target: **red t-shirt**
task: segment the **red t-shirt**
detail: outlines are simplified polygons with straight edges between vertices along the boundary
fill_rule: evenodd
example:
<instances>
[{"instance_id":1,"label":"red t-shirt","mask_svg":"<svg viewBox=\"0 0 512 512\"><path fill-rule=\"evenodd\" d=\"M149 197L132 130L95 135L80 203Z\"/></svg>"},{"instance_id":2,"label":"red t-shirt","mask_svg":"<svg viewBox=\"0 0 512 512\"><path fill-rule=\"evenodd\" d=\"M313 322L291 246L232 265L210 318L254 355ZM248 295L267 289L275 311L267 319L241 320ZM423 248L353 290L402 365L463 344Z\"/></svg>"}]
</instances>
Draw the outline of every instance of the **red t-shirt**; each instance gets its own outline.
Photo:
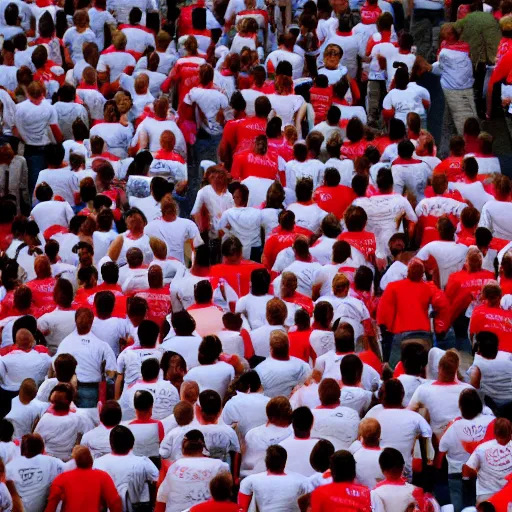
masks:
<instances>
[{"instance_id":1,"label":"red t-shirt","mask_svg":"<svg viewBox=\"0 0 512 512\"><path fill-rule=\"evenodd\" d=\"M462 169L462 162L465 157L450 156L442 161L442 162L435 167L433 173L438 174L444 173L447 175L448 181L452 182L456 182L464 180L464 173Z\"/></svg>"},{"instance_id":2,"label":"red t-shirt","mask_svg":"<svg viewBox=\"0 0 512 512\"><path fill-rule=\"evenodd\" d=\"M289 355L300 359L308 363L310 358L312 355L312 348L309 339L312 331L313 330L309 329L305 331L294 331L288 333L289 343Z\"/></svg>"},{"instance_id":3,"label":"red t-shirt","mask_svg":"<svg viewBox=\"0 0 512 512\"><path fill-rule=\"evenodd\" d=\"M314 110L315 114L315 125L326 120L327 113L329 109L332 104L333 94L332 87L323 88L315 87L315 86L310 89L310 102Z\"/></svg>"},{"instance_id":4,"label":"red t-shirt","mask_svg":"<svg viewBox=\"0 0 512 512\"><path fill-rule=\"evenodd\" d=\"M311 495L311 512L370 512L372 509L371 504L370 491L367 487L352 483L344 482L342 483L333 483L318 487Z\"/></svg>"},{"instance_id":5,"label":"red t-shirt","mask_svg":"<svg viewBox=\"0 0 512 512\"><path fill-rule=\"evenodd\" d=\"M314 304L311 298L305 295L298 292L295 292L293 296L285 298L283 298L283 301L291 303L298 305L303 309L311 316L314 310Z\"/></svg>"},{"instance_id":6,"label":"red t-shirt","mask_svg":"<svg viewBox=\"0 0 512 512\"><path fill-rule=\"evenodd\" d=\"M352 160L363 155L369 143L364 139L361 140L356 142L345 141L343 144L340 152L341 156Z\"/></svg>"},{"instance_id":7,"label":"red t-shirt","mask_svg":"<svg viewBox=\"0 0 512 512\"><path fill-rule=\"evenodd\" d=\"M349 231L339 234L338 240L343 240L350 244L353 247L360 251L367 260L374 255L376 250L376 243L375 234L364 231L360 232L347 232Z\"/></svg>"},{"instance_id":8,"label":"red t-shirt","mask_svg":"<svg viewBox=\"0 0 512 512\"><path fill-rule=\"evenodd\" d=\"M53 291L55 286L56 280L54 277L43 279L36 279L27 283L27 286L32 290L32 301L33 307L37 310L39 315L46 313L55 309L56 305L53 300Z\"/></svg>"},{"instance_id":9,"label":"red t-shirt","mask_svg":"<svg viewBox=\"0 0 512 512\"><path fill-rule=\"evenodd\" d=\"M211 500L194 506L190 510L190 512L239 512L239 507L237 504L230 502L217 502L212 499Z\"/></svg>"},{"instance_id":10,"label":"red t-shirt","mask_svg":"<svg viewBox=\"0 0 512 512\"><path fill-rule=\"evenodd\" d=\"M236 152L244 151L253 147L255 138L259 135L265 135L266 131L267 119L263 119L255 116L254 117L250 117L240 120L237 126L236 139Z\"/></svg>"},{"instance_id":11,"label":"red t-shirt","mask_svg":"<svg viewBox=\"0 0 512 512\"><path fill-rule=\"evenodd\" d=\"M294 231L285 231L279 226L274 229L265 243L263 255L264 253L266 267L271 270L280 251L292 246L297 236L302 234L309 237L312 234L307 230L299 226L295 226Z\"/></svg>"},{"instance_id":12,"label":"red t-shirt","mask_svg":"<svg viewBox=\"0 0 512 512\"><path fill-rule=\"evenodd\" d=\"M250 290L250 280L252 271L262 268L266 268L262 264L247 260L243 260L237 264L220 263L211 267L211 277L224 278L237 294L239 298L248 294Z\"/></svg>"},{"instance_id":13,"label":"red t-shirt","mask_svg":"<svg viewBox=\"0 0 512 512\"><path fill-rule=\"evenodd\" d=\"M169 285L156 289L150 288L145 290L135 291L133 295L143 298L148 302L148 310L147 319L156 322L160 328L161 327L166 317L171 311L171 302Z\"/></svg>"},{"instance_id":14,"label":"red t-shirt","mask_svg":"<svg viewBox=\"0 0 512 512\"><path fill-rule=\"evenodd\" d=\"M373 368L382 376L382 367L383 365L379 358L373 351L369 350L365 350L357 354L363 363L367 364Z\"/></svg>"},{"instance_id":15,"label":"red t-shirt","mask_svg":"<svg viewBox=\"0 0 512 512\"><path fill-rule=\"evenodd\" d=\"M507 352L512 352L512 311L507 311L500 308L492 308L487 305L480 305L474 309L470 321L469 329L471 334L475 334L484 331L489 331L494 333L498 336L499 342L499 350Z\"/></svg>"},{"instance_id":16,"label":"red t-shirt","mask_svg":"<svg viewBox=\"0 0 512 512\"><path fill-rule=\"evenodd\" d=\"M285 137L280 137L276 138L268 138L268 151L271 152L277 153L277 155L284 159L286 163L287 162L294 159L293 149L293 145L288 142Z\"/></svg>"},{"instance_id":17,"label":"red t-shirt","mask_svg":"<svg viewBox=\"0 0 512 512\"><path fill-rule=\"evenodd\" d=\"M319 207L326 211L334 214L338 219L342 219L345 211L352 203L356 196L352 188L343 185L339 185L335 187L321 186L316 189L312 199L317 203Z\"/></svg>"},{"instance_id":18,"label":"red t-shirt","mask_svg":"<svg viewBox=\"0 0 512 512\"><path fill-rule=\"evenodd\" d=\"M74 302L77 307L83 307L94 308L94 313L96 314L94 306L94 298L95 294L101 291L111 291L115 297L115 306L112 315L113 317L124 318L126 317L126 302L127 298L123 293L119 284L111 285L106 283L102 283L94 288L87 290L83 290L83 295L79 296L80 289L77 292Z\"/></svg>"},{"instance_id":19,"label":"red t-shirt","mask_svg":"<svg viewBox=\"0 0 512 512\"><path fill-rule=\"evenodd\" d=\"M13 236L11 232L12 227L12 223L7 223L9 224L0 224L0 250L5 252L10 245L13 239Z\"/></svg>"},{"instance_id":20,"label":"red t-shirt","mask_svg":"<svg viewBox=\"0 0 512 512\"><path fill-rule=\"evenodd\" d=\"M278 157L277 153L273 153L268 152L264 155L260 155L251 150L250 150L237 153L233 160L231 171L233 179L241 181L251 176L260 178L264 178L274 180L278 179Z\"/></svg>"}]
</instances>

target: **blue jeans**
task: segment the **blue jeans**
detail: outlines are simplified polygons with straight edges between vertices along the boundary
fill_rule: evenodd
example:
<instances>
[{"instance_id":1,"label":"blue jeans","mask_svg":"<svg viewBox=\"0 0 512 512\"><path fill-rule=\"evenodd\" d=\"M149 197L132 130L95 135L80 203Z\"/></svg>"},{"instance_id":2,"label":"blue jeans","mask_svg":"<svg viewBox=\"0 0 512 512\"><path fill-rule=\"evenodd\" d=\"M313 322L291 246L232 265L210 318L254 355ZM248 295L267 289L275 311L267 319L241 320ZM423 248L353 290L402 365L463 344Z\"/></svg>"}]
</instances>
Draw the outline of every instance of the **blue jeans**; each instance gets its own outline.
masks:
<instances>
[{"instance_id":1,"label":"blue jeans","mask_svg":"<svg viewBox=\"0 0 512 512\"><path fill-rule=\"evenodd\" d=\"M451 503L453 504L455 512L461 512L464 508L474 506L476 499L476 482L473 480L463 480L461 472L457 474L448 474L448 484Z\"/></svg>"},{"instance_id":2,"label":"blue jeans","mask_svg":"<svg viewBox=\"0 0 512 512\"><path fill-rule=\"evenodd\" d=\"M395 367L401 359L401 346L403 341L414 338L428 341L432 347L433 336L431 332L423 331L409 331L401 333L394 335L390 354L389 363L392 368L396 368Z\"/></svg>"},{"instance_id":3,"label":"blue jeans","mask_svg":"<svg viewBox=\"0 0 512 512\"><path fill-rule=\"evenodd\" d=\"M28 169L28 184L30 197L32 197L38 177L40 171L46 169L45 146L38 146L26 145L25 147L24 156L26 160Z\"/></svg>"},{"instance_id":4,"label":"blue jeans","mask_svg":"<svg viewBox=\"0 0 512 512\"><path fill-rule=\"evenodd\" d=\"M201 161L208 160L218 162L218 148L223 134L215 135L211 135L200 129L198 132L196 141L193 147L192 154L193 160L191 165L189 165L188 178L188 193L192 200L192 205L194 201L201 184L202 176L200 165Z\"/></svg>"},{"instance_id":5,"label":"blue jeans","mask_svg":"<svg viewBox=\"0 0 512 512\"><path fill-rule=\"evenodd\" d=\"M80 408L93 408L97 407L98 402L99 398L99 383L78 383L77 389L77 393L76 406Z\"/></svg>"}]
</instances>

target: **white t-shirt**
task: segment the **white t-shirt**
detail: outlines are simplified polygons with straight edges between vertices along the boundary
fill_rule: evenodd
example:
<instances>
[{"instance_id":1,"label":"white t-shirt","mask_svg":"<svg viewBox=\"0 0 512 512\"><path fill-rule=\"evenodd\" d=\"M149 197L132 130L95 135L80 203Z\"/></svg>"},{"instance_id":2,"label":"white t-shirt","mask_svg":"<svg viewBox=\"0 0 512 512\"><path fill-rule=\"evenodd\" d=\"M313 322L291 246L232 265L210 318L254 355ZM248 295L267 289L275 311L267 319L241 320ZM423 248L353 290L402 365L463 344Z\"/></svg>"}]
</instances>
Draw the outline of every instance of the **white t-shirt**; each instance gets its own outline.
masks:
<instances>
[{"instance_id":1,"label":"white t-shirt","mask_svg":"<svg viewBox=\"0 0 512 512\"><path fill-rule=\"evenodd\" d=\"M296 225L312 231L314 233L318 231L321 225L322 220L328 214L315 203L309 205L298 203L292 203L287 209L294 212Z\"/></svg>"},{"instance_id":2,"label":"white t-shirt","mask_svg":"<svg viewBox=\"0 0 512 512\"><path fill-rule=\"evenodd\" d=\"M372 489L375 487L378 482L384 479L384 476L380 468L378 460L382 452L382 448L367 448L362 446L353 453L356 464L356 479L360 484ZM358 441L355 445L361 444Z\"/></svg>"},{"instance_id":3,"label":"white t-shirt","mask_svg":"<svg viewBox=\"0 0 512 512\"><path fill-rule=\"evenodd\" d=\"M140 124L137 129L134 139L138 138L138 134L143 131L147 134L149 141L149 150L153 153L161 149L160 138L164 131L171 131L175 136L176 142L174 151L183 156L187 156L186 143L183 134L175 122L171 120L160 120L150 117L146 117Z\"/></svg>"},{"instance_id":4,"label":"white t-shirt","mask_svg":"<svg viewBox=\"0 0 512 512\"><path fill-rule=\"evenodd\" d=\"M381 440L380 444L382 448L389 447L395 448L401 452L405 461L405 473L409 479L412 475L412 462L414 445L418 436L429 438L432 436L432 430L424 418L419 414L406 409L386 409L382 405L378 405L369 410L364 418L373 418L377 420L381 427Z\"/></svg>"},{"instance_id":5,"label":"white t-shirt","mask_svg":"<svg viewBox=\"0 0 512 512\"><path fill-rule=\"evenodd\" d=\"M174 221L170 222L160 219L149 222L144 231L146 235L155 237L165 242L167 246L167 256L174 258L184 263L184 245L187 240L193 240L194 246L198 246L202 241L196 224L188 219L183 219L178 217Z\"/></svg>"},{"instance_id":6,"label":"white t-shirt","mask_svg":"<svg viewBox=\"0 0 512 512\"><path fill-rule=\"evenodd\" d=\"M351 408L341 405L334 408L325 408L321 406L316 408L312 411L314 418L313 428L311 432L312 437L320 439L326 439L332 442L336 450L348 449L357 437L360 418L358 413Z\"/></svg>"},{"instance_id":7,"label":"white t-shirt","mask_svg":"<svg viewBox=\"0 0 512 512\"><path fill-rule=\"evenodd\" d=\"M36 421L45 413L48 408L48 403L40 401L37 398L26 404L20 402L19 396L12 399L10 412L4 417L7 419L14 425L14 438L20 440L24 435L32 433Z\"/></svg>"},{"instance_id":8,"label":"white t-shirt","mask_svg":"<svg viewBox=\"0 0 512 512\"><path fill-rule=\"evenodd\" d=\"M122 422L122 424L131 430L134 436L135 440L133 451L134 454L139 456L154 457L159 457L159 446L164 437L164 431L162 423L158 420L153 419L145 420L136 419L128 422Z\"/></svg>"},{"instance_id":9,"label":"white t-shirt","mask_svg":"<svg viewBox=\"0 0 512 512\"><path fill-rule=\"evenodd\" d=\"M492 233L494 237L512 241L512 229L510 225L510 217L512 214L512 204L508 202L495 200L493 201L489 201L483 206L480 219L479 226L488 228Z\"/></svg>"},{"instance_id":10,"label":"white t-shirt","mask_svg":"<svg viewBox=\"0 0 512 512\"><path fill-rule=\"evenodd\" d=\"M248 393L236 392L236 395L231 398L225 405L222 412L222 419L226 425L232 425L237 424L237 428L243 438L247 433L251 429L265 424L267 420L266 407L270 399L261 393Z\"/></svg>"},{"instance_id":11,"label":"white t-shirt","mask_svg":"<svg viewBox=\"0 0 512 512\"><path fill-rule=\"evenodd\" d=\"M292 160L286 163L285 169L286 177L286 183L288 188L295 189L297 181L303 178L308 178L312 180L314 189L316 189L323 181L324 172L326 167L322 162L316 159L309 159L303 162L300 162L296 160Z\"/></svg>"},{"instance_id":12,"label":"white t-shirt","mask_svg":"<svg viewBox=\"0 0 512 512\"><path fill-rule=\"evenodd\" d=\"M412 222L416 223L418 219L409 201L399 193L381 194L367 198L361 197L354 200L353 205L362 207L365 211L368 217L368 223L365 230L375 234L377 246L376 253L378 257L383 258L391 255L388 246L389 239L396 233L403 230L397 226L401 224L400 219L403 217Z\"/></svg>"},{"instance_id":13,"label":"white t-shirt","mask_svg":"<svg viewBox=\"0 0 512 512\"><path fill-rule=\"evenodd\" d=\"M315 274L322 268L321 264L315 261L308 262L297 260L283 270L292 273L297 277L297 292L310 297L312 296L312 286L313 288ZM277 288L274 281L274 289L279 289Z\"/></svg>"},{"instance_id":14,"label":"white t-shirt","mask_svg":"<svg viewBox=\"0 0 512 512\"><path fill-rule=\"evenodd\" d=\"M104 140L107 145L109 152L120 158L126 158L128 155L127 151L133 135L133 128L131 125L125 126L120 123L112 122L106 122L94 125L90 131L90 137L99 136Z\"/></svg>"},{"instance_id":15,"label":"white t-shirt","mask_svg":"<svg viewBox=\"0 0 512 512\"><path fill-rule=\"evenodd\" d=\"M420 406L424 407L429 411L430 419L430 424L435 435L440 436L445 430L448 424L454 419L460 415L460 411L458 405L460 393L465 389L474 389L469 384L459 383L448 384L433 382L426 382L417 388L412 397L409 406L410 409L415 409Z\"/></svg>"},{"instance_id":16,"label":"white t-shirt","mask_svg":"<svg viewBox=\"0 0 512 512\"><path fill-rule=\"evenodd\" d=\"M195 203L191 213L191 215L195 215L199 213L204 205L209 213L211 223L210 230L210 238L217 238L218 236L219 223L223 212L234 205L233 199L231 193L227 191L220 195L216 193L211 185L207 185L199 190L197 194Z\"/></svg>"},{"instance_id":17,"label":"white t-shirt","mask_svg":"<svg viewBox=\"0 0 512 512\"><path fill-rule=\"evenodd\" d=\"M74 212L68 202L52 200L38 203L32 210L30 215L37 224L41 233L51 226L56 225L68 227L71 219L74 215Z\"/></svg>"},{"instance_id":18,"label":"white t-shirt","mask_svg":"<svg viewBox=\"0 0 512 512\"><path fill-rule=\"evenodd\" d=\"M302 96L293 94L285 95L274 94L267 95L267 96L277 117L281 118L283 127L290 125L294 125L294 119L296 114L305 102L304 98Z\"/></svg>"},{"instance_id":19,"label":"white t-shirt","mask_svg":"<svg viewBox=\"0 0 512 512\"><path fill-rule=\"evenodd\" d=\"M112 83L119 79L120 75L127 67L131 66L136 67L136 59L130 54L121 50L121 52L114 52L100 55L97 67L97 72L106 72L108 67L110 74L110 83Z\"/></svg>"},{"instance_id":20,"label":"white t-shirt","mask_svg":"<svg viewBox=\"0 0 512 512\"><path fill-rule=\"evenodd\" d=\"M229 465L219 460L199 457L187 457L175 461L170 467L164 480L159 488L156 501L166 503L166 512L181 512L197 504L207 501L210 497L209 484L213 477L222 472L230 472Z\"/></svg>"},{"instance_id":21,"label":"white t-shirt","mask_svg":"<svg viewBox=\"0 0 512 512\"><path fill-rule=\"evenodd\" d=\"M44 101L38 105L29 100L26 100L16 105L15 124L25 144L42 147L51 144L50 131L50 125L58 125L58 118L56 109L48 102Z\"/></svg>"},{"instance_id":22,"label":"white t-shirt","mask_svg":"<svg viewBox=\"0 0 512 512\"><path fill-rule=\"evenodd\" d=\"M225 395L229 385L235 376L235 372L233 366L223 361L218 361L211 365L203 365L195 367L188 371L184 378L184 381L196 381L201 392L210 389L218 392L222 399Z\"/></svg>"},{"instance_id":23,"label":"white t-shirt","mask_svg":"<svg viewBox=\"0 0 512 512\"><path fill-rule=\"evenodd\" d=\"M480 213L482 210L484 205L489 201L494 200L494 197L486 192L481 182L478 181L473 183L449 182L448 186L449 190L458 190L464 199L467 199Z\"/></svg>"},{"instance_id":24,"label":"white t-shirt","mask_svg":"<svg viewBox=\"0 0 512 512\"><path fill-rule=\"evenodd\" d=\"M404 161L399 158L394 160L391 167L393 178L393 188L394 192L400 194L404 193L404 190L413 194L417 201L424 199L424 193L428 178L429 178L429 168L427 164L420 160Z\"/></svg>"},{"instance_id":25,"label":"white t-shirt","mask_svg":"<svg viewBox=\"0 0 512 512\"><path fill-rule=\"evenodd\" d=\"M273 298L269 293L258 297L250 293L242 297L236 302L235 312L240 313L246 318L249 324L250 328L254 330L266 324L266 306L269 300Z\"/></svg>"},{"instance_id":26,"label":"white t-shirt","mask_svg":"<svg viewBox=\"0 0 512 512\"><path fill-rule=\"evenodd\" d=\"M70 52L73 63L83 60L83 45L90 42L96 42L96 37L94 32L88 27L84 32L79 33L76 27L70 27L64 34L63 38L63 42Z\"/></svg>"},{"instance_id":27,"label":"white t-shirt","mask_svg":"<svg viewBox=\"0 0 512 512\"><path fill-rule=\"evenodd\" d=\"M270 357L270 336L272 332L276 330L285 332L286 330L284 326L270 325L266 323L258 328L250 332L251 339L255 354L256 355L262 357Z\"/></svg>"},{"instance_id":28,"label":"white t-shirt","mask_svg":"<svg viewBox=\"0 0 512 512\"><path fill-rule=\"evenodd\" d=\"M261 235L261 210L251 207L235 207L230 208L223 212L219 224L219 229L223 230L228 235L234 235L239 239L243 247L243 259L250 259L251 252L251 248L262 246Z\"/></svg>"},{"instance_id":29,"label":"white t-shirt","mask_svg":"<svg viewBox=\"0 0 512 512\"><path fill-rule=\"evenodd\" d=\"M405 393L404 398L402 404L405 407L407 407L415 391L419 386L425 382L425 379L414 375L402 374L398 378L402 383Z\"/></svg>"},{"instance_id":30,"label":"white t-shirt","mask_svg":"<svg viewBox=\"0 0 512 512\"><path fill-rule=\"evenodd\" d=\"M105 362L105 371L110 371L115 372L117 367L114 353L108 344L98 338L91 332L84 335L80 335L75 331L62 340L59 346L56 355L67 353L73 355L77 361L76 375L79 382L88 383L100 382L102 377L102 366L104 360Z\"/></svg>"},{"instance_id":31,"label":"white t-shirt","mask_svg":"<svg viewBox=\"0 0 512 512\"><path fill-rule=\"evenodd\" d=\"M506 477L512 472L512 441L505 445L500 445L495 439L482 444L477 447L466 463L468 467L478 471L476 491L477 497L481 495L491 495L501 490L507 483Z\"/></svg>"},{"instance_id":32,"label":"white t-shirt","mask_svg":"<svg viewBox=\"0 0 512 512\"><path fill-rule=\"evenodd\" d=\"M141 366L143 361L153 358L160 361L162 354L162 350L159 348L154 348L138 347L136 348L127 348L120 353L117 359L117 372L124 375L125 386L128 386L141 378Z\"/></svg>"},{"instance_id":33,"label":"white t-shirt","mask_svg":"<svg viewBox=\"0 0 512 512\"><path fill-rule=\"evenodd\" d=\"M256 371L260 377L265 395L269 397L282 396L289 397L294 387L304 383L310 372L310 366L300 359L291 356L288 360L282 361L269 357L256 367Z\"/></svg>"},{"instance_id":34,"label":"white t-shirt","mask_svg":"<svg viewBox=\"0 0 512 512\"><path fill-rule=\"evenodd\" d=\"M412 87L410 82L405 90L393 89L388 92L383 101L383 108L387 110L394 109L395 112L394 117L406 123L407 114L410 112L415 112L421 116L425 116L425 109L423 105L422 100L430 101L430 93L424 88L415 84Z\"/></svg>"},{"instance_id":35,"label":"white t-shirt","mask_svg":"<svg viewBox=\"0 0 512 512\"><path fill-rule=\"evenodd\" d=\"M252 474L256 464L264 458L267 448L272 445L278 444L293 434L292 427L279 427L273 424L269 423L252 429L245 435L245 441L246 451L242 459L241 475L246 476Z\"/></svg>"},{"instance_id":36,"label":"white t-shirt","mask_svg":"<svg viewBox=\"0 0 512 512\"><path fill-rule=\"evenodd\" d=\"M279 49L270 53L267 58L265 62L265 68L269 71L269 64L271 63L274 70L278 67L279 62L283 61L287 61L291 63L292 67L292 76L293 80L301 78L303 73L304 61L303 57L293 52L281 49Z\"/></svg>"},{"instance_id":37,"label":"white t-shirt","mask_svg":"<svg viewBox=\"0 0 512 512\"><path fill-rule=\"evenodd\" d=\"M111 317L107 319L102 319L95 317L92 326L91 332L100 339L108 344L116 357L119 355L119 340L122 338L126 338L130 335L129 325L125 319L115 317Z\"/></svg>"},{"instance_id":38,"label":"white t-shirt","mask_svg":"<svg viewBox=\"0 0 512 512\"><path fill-rule=\"evenodd\" d=\"M449 275L462 269L464 264L468 248L467 246L451 241L433 241L428 243L420 249L416 256L423 261L427 261L431 256L435 259L439 269L440 281L440 285L443 290L446 285Z\"/></svg>"},{"instance_id":39,"label":"white t-shirt","mask_svg":"<svg viewBox=\"0 0 512 512\"><path fill-rule=\"evenodd\" d=\"M56 476L63 472L64 468L64 463L60 460L51 456L40 454L30 458L21 455L6 465L6 478L13 481L22 500L25 512L40 512L44 510L49 493L50 487Z\"/></svg>"},{"instance_id":40,"label":"white t-shirt","mask_svg":"<svg viewBox=\"0 0 512 512\"><path fill-rule=\"evenodd\" d=\"M188 105L196 105L200 110L203 115L200 117L201 121L201 128L211 135L218 135L222 133L222 128L217 120L217 116L220 111L226 109L229 105L227 96L221 92L214 89L204 89L200 87L193 87L184 98L184 102Z\"/></svg>"},{"instance_id":41,"label":"white t-shirt","mask_svg":"<svg viewBox=\"0 0 512 512\"><path fill-rule=\"evenodd\" d=\"M142 390L150 392L154 400L152 418L160 420L166 417L173 412L174 407L179 401L179 394L177 388L170 382L166 380L158 380L155 382L146 382L139 379L125 390L127 407L126 412L128 412L127 416L135 417L134 403L133 405L135 393ZM125 409L123 406L123 420L125 417Z\"/></svg>"},{"instance_id":42,"label":"white t-shirt","mask_svg":"<svg viewBox=\"0 0 512 512\"><path fill-rule=\"evenodd\" d=\"M130 452L128 455L120 455L108 454L99 458L94 461L94 469L102 470L110 475L122 500L124 510L130 510L132 504L137 503L150 502L149 484L158 481L159 472L155 465L146 457L139 457Z\"/></svg>"},{"instance_id":43,"label":"white t-shirt","mask_svg":"<svg viewBox=\"0 0 512 512\"><path fill-rule=\"evenodd\" d=\"M456 419L447 429L440 440L439 448L440 452L446 453L449 473L462 473L462 465L466 464L477 443L481 441L485 436L489 425L495 418L491 415L480 414L471 420L460 418Z\"/></svg>"},{"instance_id":44,"label":"white t-shirt","mask_svg":"<svg viewBox=\"0 0 512 512\"><path fill-rule=\"evenodd\" d=\"M285 475L275 475L264 472L251 475L243 480L240 487L240 492L246 495L253 496L253 503L256 509L261 511L276 512L295 512L298 510L297 501L299 497L307 492L307 480L303 475L292 472L287 469Z\"/></svg>"},{"instance_id":45,"label":"white t-shirt","mask_svg":"<svg viewBox=\"0 0 512 512\"><path fill-rule=\"evenodd\" d=\"M0 380L2 389L10 391L18 391L23 380L29 376L39 385L44 379L47 373L51 363L51 359L49 355L44 353L40 353L35 350L26 351L16 348L0 358Z\"/></svg>"},{"instance_id":46,"label":"white t-shirt","mask_svg":"<svg viewBox=\"0 0 512 512\"><path fill-rule=\"evenodd\" d=\"M191 336L174 336L165 339L163 343L159 347L160 350L165 351L172 351L178 353L184 358L187 365L187 369L189 370L199 365L198 358L198 349L201 342L202 342L202 337L193 335Z\"/></svg>"},{"instance_id":47,"label":"white t-shirt","mask_svg":"<svg viewBox=\"0 0 512 512\"><path fill-rule=\"evenodd\" d=\"M81 440L80 444L89 448L94 459L101 457L111 452L110 439L110 433L113 427L107 427L101 423L98 426L84 434Z\"/></svg>"},{"instance_id":48,"label":"white t-shirt","mask_svg":"<svg viewBox=\"0 0 512 512\"><path fill-rule=\"evenodd\" d=\"M288 455L285 470L285 472L292 472L300 474L306 477L312 476L315 472L310 463L310 454L319 439L314 438L302 439L291 436L278 444L286 449Z\"/></svg>"},{"instance_id":49,"label":"white t-shirt","mask_svg":"<svg viewBox=\"0 0 512 512\"><path fill-rule=\"evenodd\" d=\"M40 434L44 440L46 453L60 459L65 462L71 459L71 453L77 441L78 435L84 433L85 428L82 416L75 412L71 411L65 415L57 415L49 411L43 415L35 428L34 433Z\"/></svg>"},{"instance_id":50,"label":"white t-shirt","mask_svg":"<svg viewBox=\"0 0 512 512\"><path fill-rule=\"evenodd\" d=\"M36 186L45 181L52 189L54 196L58 195L64 198L68 205L74 205L75 202L74 197L74 193L79 191L79 183L78 176L68 167L57 169L45 169L40 172L37 179Z\"/></svg>"}]
</instances>

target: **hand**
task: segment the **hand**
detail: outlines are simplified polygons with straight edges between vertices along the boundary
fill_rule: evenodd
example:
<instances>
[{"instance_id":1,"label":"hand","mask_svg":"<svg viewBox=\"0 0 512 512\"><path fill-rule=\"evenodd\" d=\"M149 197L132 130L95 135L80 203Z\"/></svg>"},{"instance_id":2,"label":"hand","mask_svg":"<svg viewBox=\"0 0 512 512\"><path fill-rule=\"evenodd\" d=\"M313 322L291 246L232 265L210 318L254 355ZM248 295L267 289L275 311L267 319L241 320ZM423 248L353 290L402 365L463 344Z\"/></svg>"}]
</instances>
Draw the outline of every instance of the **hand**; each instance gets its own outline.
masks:
<instances>
[{"instance_id":1,"label":"hand","mask_svg":"<svg viewBox=\"0 0 512 512\"><path fill-rule=\"evenodd\" d=\"M185 193L187 189L188 185L188 181L186 180L180 180L175 186L174 191L175 191L177 195L183 196Z\"/></svg>"}]
</instances>

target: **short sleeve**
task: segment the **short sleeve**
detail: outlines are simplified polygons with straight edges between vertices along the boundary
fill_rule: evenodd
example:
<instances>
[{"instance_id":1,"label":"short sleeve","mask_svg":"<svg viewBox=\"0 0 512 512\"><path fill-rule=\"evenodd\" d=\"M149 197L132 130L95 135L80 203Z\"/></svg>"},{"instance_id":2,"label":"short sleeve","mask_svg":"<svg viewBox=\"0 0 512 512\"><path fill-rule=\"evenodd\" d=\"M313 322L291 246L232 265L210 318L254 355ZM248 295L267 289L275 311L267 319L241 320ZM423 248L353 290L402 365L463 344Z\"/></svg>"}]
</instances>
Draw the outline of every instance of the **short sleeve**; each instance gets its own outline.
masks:
<instances>
[{"instance_id":1,"label":"short sleeve","mask_svg":"<svg viewBox=\"0 0 512 512\"><path fill-rule=\"evenodd\" d=\"M49 123L51 125L58 125L58 117L57 110L52 106L50 106L50 110Z\"/></svg>"},{"instance_id":2,"label":"short sleeve","mask_svg":"<svg viewBox=\"0 0 512 512\"><path fill-rule=\"evenodd\" d=\"M204 203L204 195L200 189L197 194L195 203L191 212L191 215L196 215L200 210Z\"/></svg>"},{"instance_id":3,"label":"short sleeve","mask_svg":"<svg viewBox=\"0 0 512 512\"><path fill-rule=\"evenodd\" d=\"M233 429L230 429L229 438L230 443L229 448L230 453L231 451L239 453L241 452L240 444L237 435Z\"/></svg>"},{"instance_id":4,"label":"short sleeve","mask_svg":"<svg viewBox=\"0 0 512 512\"><path fill-rule=\"evenodd\" d=\"M126 369L126 365L125 356L124 358L125 351L124 351L120 353L117 359L117 373L122 374L124 374Z\"/></svg>"},{"instance_id":5,"label":"short sleeve","mask_svg":"<svg viewBox=\"0 0 512 512\"><path fill-rule=\"evenodd\" d=\"M450 426L444 433L440 441L439 446L439 451L443 453L445 453L449 452L453 442L453 435L454 429Z\"/></svg>"},{"instance_id":6,"label":"short sleeve","mask_svg":"<svg viewBox=\"0 0 512 512\"><path fill-rule=\"evenodd\" d=\"M418 409L419 408L423 405L422 390L422 385L420 385L415 391L409 403L409 404L408 408L412 410Z\"/></svg>"},{"instance_id":7,"label":"short sleeve","mask_svg":"<svg viewBox=\"0 0 512 512\"><path fill-rule=\"evenodd\" d=\"M480 468L481 464L480 455L480 448L477 448L471 455L467 462L466 463L467 466L476 471Z\"/></svg>"},{"instance_id":8,"label":"short sleeve","mask_svg":"<svg viewBox=\"0 0 512 512\"><path fill-rule=\"evenodd\" d=\"M418 413L419 418L418 419L418 426L421 437L427 438L431 438L432 436L432 430L428 422L419 414Z\"/></svg>"},{"instance_id":9,"label":"short sleeve","mask_svg":"<svg viewBox=\"0 0 512 512\"><path fill-rule=\"evenodd\" d=\"M383 109L387 110L391 110L393 107L392 99L392 95L390 91L385 97L383 101Z\"/></svg>"},{"instance_id":10,"label":"short sleeve","mask_svg":"<svg viewBox=\"0 0 512 512\"><path fill-rule=\"evenodd\" d=\"M253 479L251 476L247 476L249 477L243 479L240 484L240 493L241 493L247 496L251 496L253 493Z\"/></svg>"},{"instance_id":11,"label":"short sleeve","mask_svg":"<svg viewBox=\"0 0 512 512\"><path fill-rule=\"evenodd\" d=\"M103 356L106 364L105 367L105 371L111 371L115 372L117 367L116 360L114 353L111 347L105 342L104 343L104 351Z\"/></svg>"},{"instance_id":12,"label":"short sleeve","mask_svg":"<svg viewBox=\"0 0 512 512\"><path fill-rule=\"evenodd\" d=\"M416 256L417 258L422 260L423 261L427 261L431 255L430 250L429 244L427 244L419 250Z\"/></svg>"},{"instance_id":13,"label":"short sleeve","mask_svg":"<svg viewBox=\"0 0 512 512\"><path fill-rule=\"evenodd\" d=\"M100 56L99 61L98 59L97 70L99 72L106 72L107 70L107 65L103 56Z\"/></svg>"},{"instance_id":14,"label":"short sleeve","mask_svg":"<svg viewBox=\"0 0 512 512\"><path fill-rule=\"evenodd\" d=\"M171 473L172 464L168 469L166 478L163 481L158 490L157 497L157 502L166 503L167 503L169 494L170 492L170 486L169 477Z\"/></svg>"}]
</instances>

